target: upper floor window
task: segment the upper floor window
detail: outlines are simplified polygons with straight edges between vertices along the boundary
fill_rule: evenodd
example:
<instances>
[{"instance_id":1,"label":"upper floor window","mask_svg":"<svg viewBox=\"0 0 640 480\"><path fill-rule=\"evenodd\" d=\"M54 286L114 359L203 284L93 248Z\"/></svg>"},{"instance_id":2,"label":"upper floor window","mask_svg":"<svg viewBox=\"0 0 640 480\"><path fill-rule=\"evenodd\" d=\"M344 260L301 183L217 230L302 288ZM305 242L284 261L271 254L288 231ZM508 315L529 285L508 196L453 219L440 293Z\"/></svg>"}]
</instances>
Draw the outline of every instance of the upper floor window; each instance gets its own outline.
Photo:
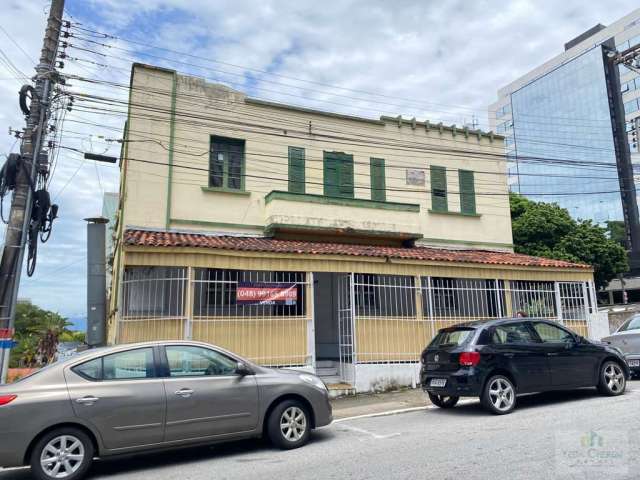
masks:
<instances>
[{"instance_id":1,"label":"upper floor window","mask_svg":"<svg viewBox=\"0 0 640 480\"><path fill-rule=\"evenodd\" d=\"M240 139L235 139L212 136L211 141L209 172L209 187L236 190L244 190L245 157L245 141Z\"/></svg>"},{"instance_id":2,"label":"upper floor window","mask_svg":"<svg viewBox=\"0 0 640 480\"><path fill-rule=\"evenodd\" d=\"M475 184L474 179L474 172L466 170L458 170L459 178L459 184L461 213L470 214L476 214Z\"/></svg>"},{"instance_id":3,"label":"upper floor window","mask_svg":"<svg viewBox=\"0 0 640 480\"><path fill-rule=\"evenodd\" d=\"M638 99L634 99L630 101L625 103L624 104L624 110L626 115L633 113L639 110L639 106Z\"/></svg>"},{"instance_id":4,"label":"upper floor window","mask_svg":"<svg viewBox=\"0 0 640 480\"><path fill-rule=\"evenodd\" d=\"M431 190L431 198L432 202L431 209L435 211L445 212L448 210L447 187L446 168L432 165L430 168Z\"/></svg>"},{"instance_id":5,"label":"upper floor window","mask_svg":"<svg viewBox=\"0 0 640 480\"><path fill-rule=\"evenodd\" d=\"M506 114L511 113L511 104L507 104L497 109L495 113L496 114L496 118L499 119L506 115Z\"/></svg>"},{"instance_id":6,"label":"upper floor window","mask_svg":"<svg viewBox=\"0 0 640 480\"><path fill-rule=\"evenodd\" d=\"M305 149L297 147L289 147L288 152L288 191L294 193L305 193Z\"/></svg>"},{"instance_id":7,"label":"upper floor window","mask_svg":"<svg viewBox=\"0 0 640 480\"><path fill-rule=\"evenodd\" d=\"M381 158L371 158L370 161L371 194L371 199L378 201L386 201L386 189L385 166L385 160Z\"/></svg>"},{"instance_id":8,"label":"upper floor window","mask_svg":"<svg viewBox=\"0 0 640 480\"><path fill-rule=\"evenodd\" d=\"M324 151L324 195L334 197L354 198L354 180L353 155L346 154L341 152L332 152Z\"/></svg>"}]
</instances>

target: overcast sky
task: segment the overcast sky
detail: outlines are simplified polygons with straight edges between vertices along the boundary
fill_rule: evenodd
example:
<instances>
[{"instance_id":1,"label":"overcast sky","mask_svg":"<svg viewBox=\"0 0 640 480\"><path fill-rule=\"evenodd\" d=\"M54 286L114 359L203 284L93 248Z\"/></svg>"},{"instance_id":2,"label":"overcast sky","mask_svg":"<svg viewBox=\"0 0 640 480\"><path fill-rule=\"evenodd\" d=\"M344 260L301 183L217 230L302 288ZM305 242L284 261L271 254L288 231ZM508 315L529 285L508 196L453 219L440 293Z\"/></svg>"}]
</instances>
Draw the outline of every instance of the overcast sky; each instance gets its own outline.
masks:
<instances>
[{"instance_id":1,"label":"overcast sky","mask_svg":"<svg viewBox=\"0 0 640 480\"><path fill-rule=\"evenodd\" d=\"M84 28L108 33L120 39L87 37L128 51L93 45L92 49L108 57L70 48L67 54L106 66L67 59L64 72L127 84L131 58L202 76L212 81L222 81L253 96L373 117L389 114L461 124L475 120L486 129L488 105L495 100L497 89L562 51L565 42L598 23L608 24L631 12L635 2L566 0L510 1L351 1L133 0L66 0L67 15ZM18 296L71 317L85 317L86 279L85 224L82 219L100 213L103 192L117 191L118 171L112 166L83 162L76 153L62 150L49 190L60 205L60 218L48 243L40 246L35 277L24 277ZM31 78L40 47L48 0L4 0L0 15L0 49L19 70ZM86 151L118 154L119 148L104 140L121 136L122 117L74 111L68 114L62 144ZM15 140L7 134L9 128L22 128L24 124L18 107L17 92L23 82L6 65L6 60L0 54L0 153L10 152ZM126 98L126 92L70 81L70 90ZM203 58L184 57L152 46L187 53ZM104 127L92 126L81 122L97 123Z\"/></svg>"}]
</instances>

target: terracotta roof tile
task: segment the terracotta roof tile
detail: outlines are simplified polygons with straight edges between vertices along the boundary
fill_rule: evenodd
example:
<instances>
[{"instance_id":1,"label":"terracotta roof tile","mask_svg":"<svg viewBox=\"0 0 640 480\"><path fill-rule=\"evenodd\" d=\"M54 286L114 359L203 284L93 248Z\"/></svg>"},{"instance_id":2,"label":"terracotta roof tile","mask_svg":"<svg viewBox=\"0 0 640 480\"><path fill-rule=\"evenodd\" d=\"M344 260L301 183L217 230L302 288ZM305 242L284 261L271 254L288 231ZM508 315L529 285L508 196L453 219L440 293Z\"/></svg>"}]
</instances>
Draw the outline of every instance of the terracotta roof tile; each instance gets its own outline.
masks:
<instances>
[{"instance_id":1,"label":"terracotta roof tile","mask_svg":"<svg viewBox=\"0 0 640 480\"><path fill-rule=\"evenodd\" d=\"M169 232L127 229L124 236L124 244L130 246L171 247L190 247L257 252L312 254L323 255L339 255L369 257L387 257L401 259L446 262L455 262L533 267L568 268L591 269L589 265L537 257L514 253L483 250L458 250L419 246L411 247L398 247L285 240L262 237L244 237L211 235L191 233Z\"/></svg>"}]
</instances>

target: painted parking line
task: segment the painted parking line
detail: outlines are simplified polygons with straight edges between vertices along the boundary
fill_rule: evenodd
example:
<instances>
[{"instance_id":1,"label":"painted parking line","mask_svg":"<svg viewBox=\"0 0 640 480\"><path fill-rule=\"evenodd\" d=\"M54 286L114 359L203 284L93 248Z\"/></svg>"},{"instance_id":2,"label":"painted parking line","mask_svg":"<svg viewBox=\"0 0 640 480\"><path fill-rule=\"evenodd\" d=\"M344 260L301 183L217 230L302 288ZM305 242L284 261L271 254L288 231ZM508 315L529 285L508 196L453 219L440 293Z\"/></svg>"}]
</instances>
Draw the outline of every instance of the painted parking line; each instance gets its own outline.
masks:
<instances>
[{"instance_id":1,"label":"painted parking line","mask_svg":"<svg viewBox=\"0 0 640 480\"><path fill-rule=\"evenodd\" d=\"M387 434L378 434L369 430L345 424L339 426L339 430L344 430L366 435L371 437L377 440L383 440L395 437L402 435L398 432Z\"/></svg>"},{"instance_id":2,"label":"painted parking line","mask_svg":"<svg viewBox=\"0 0 640 480\"><path fill-rule=\"evenodd\" d=\"M365 414L342 418L337 419L332 422L337 423L365 418L369 418L386 416L412 412L417 411L425 410L430 407L425 405L425 406L407 408L403 409L398 409L368 414Z\"/></svg>"}]
</instances>

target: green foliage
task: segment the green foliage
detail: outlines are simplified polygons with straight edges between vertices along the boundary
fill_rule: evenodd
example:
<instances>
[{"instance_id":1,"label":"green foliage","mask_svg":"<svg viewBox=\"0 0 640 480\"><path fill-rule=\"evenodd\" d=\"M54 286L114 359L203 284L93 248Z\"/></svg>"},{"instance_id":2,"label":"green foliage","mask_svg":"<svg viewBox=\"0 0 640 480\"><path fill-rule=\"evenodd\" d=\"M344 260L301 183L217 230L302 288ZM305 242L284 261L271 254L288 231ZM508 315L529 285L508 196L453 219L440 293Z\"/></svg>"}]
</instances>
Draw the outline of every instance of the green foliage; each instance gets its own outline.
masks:
<instances>
[{"instance_id":1,"label":"green foliage","mask_svg":"<svg viewBox=\"0 0 640 480\"><path fill-rule=\"evenodd\" d=\"M617 221L608 221L606 222L609 238L615 241L620 244L624 248L626 248L627 241L627 237L625 225L623 221L615 220Z\"/></svg>"},{"instance_id":2,"label":"green foliage","mask_svg":"<svg viewBox=\"0 0 640 480\"><path fill-rule=\"evenodd\" d=\"M516 194L511 194L510 198L512 223L514 242L516 252L525 254L588 264L593 266L595 283L597 288L603 287L618 274L628 271L627 255L623 247L614 239L609 230L594 224L590 221L575 221L567 211L556 204L532 201Z\"/></svg>"},{"instance_id":3,"label":"green foliage","mask_svg":"<svg viewBox=\"0 0 640 480\"><path fill-rule=\"evenodd\" d=\"M60 341L84 341L84 332L72 332L67 328L71 325L66 319L57 313L45 310L29 302L20 302L16 307L15 330L16 347L11 350L10 367L34 367L47 364L55 360L57 346Z\"/></svg>"}]
</instances>

